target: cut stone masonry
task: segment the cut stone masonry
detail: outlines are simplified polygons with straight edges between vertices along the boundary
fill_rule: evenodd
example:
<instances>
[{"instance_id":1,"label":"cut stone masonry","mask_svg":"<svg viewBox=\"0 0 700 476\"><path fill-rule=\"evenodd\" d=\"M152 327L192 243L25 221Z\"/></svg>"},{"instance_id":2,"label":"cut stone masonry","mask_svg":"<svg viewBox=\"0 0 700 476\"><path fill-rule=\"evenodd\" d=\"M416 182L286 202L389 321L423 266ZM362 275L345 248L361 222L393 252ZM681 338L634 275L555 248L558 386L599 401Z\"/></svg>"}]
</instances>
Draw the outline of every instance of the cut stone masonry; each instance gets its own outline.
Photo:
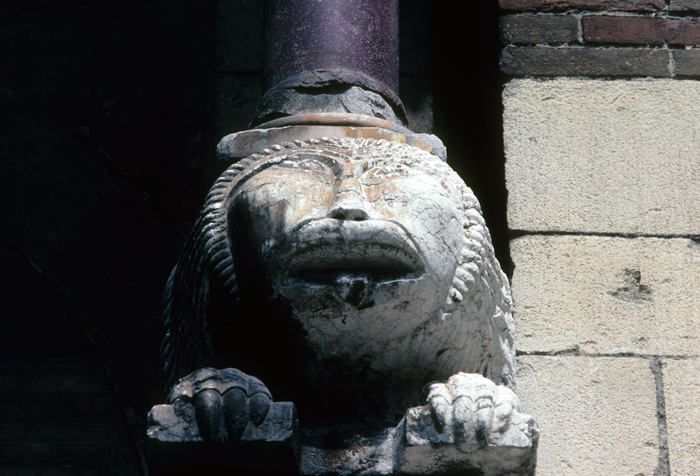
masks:
<instances>
[{"instance_id":1,"label":"cut stone masonry","mask_svg":"<svg viewBox=\"0 0 700 476\"><path fill-rule=\"evenodd\" d=\"M537 412L543 436L539 446L538 475L632 474L662 476L700 474L699 418L700 332L697 313L700 272L698 165L697 96L700 92L700 0L640 1L553 1L501 0L502 72L515 77L506 84L503 96L509 228L516 238L512 240L514 318L517 329L519 395L526 411Z\"/></svg>"}]
</instances>

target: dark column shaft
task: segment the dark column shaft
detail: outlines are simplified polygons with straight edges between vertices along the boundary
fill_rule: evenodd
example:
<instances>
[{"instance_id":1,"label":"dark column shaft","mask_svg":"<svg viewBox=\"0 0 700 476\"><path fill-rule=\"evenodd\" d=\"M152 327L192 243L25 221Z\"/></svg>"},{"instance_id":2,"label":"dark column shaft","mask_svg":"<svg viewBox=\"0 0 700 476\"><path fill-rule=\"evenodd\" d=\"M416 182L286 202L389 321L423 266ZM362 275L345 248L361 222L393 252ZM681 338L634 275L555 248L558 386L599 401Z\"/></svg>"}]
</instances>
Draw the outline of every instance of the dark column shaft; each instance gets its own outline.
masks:
<instances>
[{"instance_id":1,"label":"dark column shaft","mask_svg":"<svg viewBox=\"0 0 700 476\"><path fill-rule=\"evenodd\" d=\"M319 87L334 84L356 85L380 94L396 109L400 102L398 96L398 0L265 0L264 91L293 87ZM313 84L313 76L308 72L329 71L331 75L325 74L317 86Z\"/></svg>"}]
</instances>

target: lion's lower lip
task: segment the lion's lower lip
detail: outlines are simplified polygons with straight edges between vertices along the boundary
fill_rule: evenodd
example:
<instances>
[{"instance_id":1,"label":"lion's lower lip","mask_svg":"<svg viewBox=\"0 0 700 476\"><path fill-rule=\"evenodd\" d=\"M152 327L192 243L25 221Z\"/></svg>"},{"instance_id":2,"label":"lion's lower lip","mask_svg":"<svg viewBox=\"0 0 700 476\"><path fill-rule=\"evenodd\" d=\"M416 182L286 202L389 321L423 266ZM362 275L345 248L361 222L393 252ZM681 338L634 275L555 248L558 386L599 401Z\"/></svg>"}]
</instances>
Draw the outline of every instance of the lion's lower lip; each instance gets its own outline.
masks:
<instances>
[{"instance_id":1,"label":"lion's lower lip","mask_svg":"<svg viewBox=\"0 0 700 476\"><path fill-rule=\"evenodd\" d=\"M314 287L318 285L324 287L345 288L348 282L364 283L371 288L376 285L388 284L395 281L421 278L425 271L424 262L407 232L400 226L390 221L382 220L347 221L324 218L307 223L293 234L293 238L288 240L286 250L277 262L278 267L277 271L280 285L297 287L307 285Z\"/></svg>"},{"instance_id":2,"label":"lion's lower lip","mask_svg":"<svg viewBox=\"0 0 700 476\"><path fill-rule=\"evenodd\" d=\"M388 244L362 243L341 244L335 243L322 243L315 245L309 245L304 249L295 253L291 258L288 264L288 277L296 281L302 281L331 284L340 277L362 277L372 282L389 281L400 279L416 278L423 274L423 267L417 256L401 248Z\"/></svg>"}]
</instances>

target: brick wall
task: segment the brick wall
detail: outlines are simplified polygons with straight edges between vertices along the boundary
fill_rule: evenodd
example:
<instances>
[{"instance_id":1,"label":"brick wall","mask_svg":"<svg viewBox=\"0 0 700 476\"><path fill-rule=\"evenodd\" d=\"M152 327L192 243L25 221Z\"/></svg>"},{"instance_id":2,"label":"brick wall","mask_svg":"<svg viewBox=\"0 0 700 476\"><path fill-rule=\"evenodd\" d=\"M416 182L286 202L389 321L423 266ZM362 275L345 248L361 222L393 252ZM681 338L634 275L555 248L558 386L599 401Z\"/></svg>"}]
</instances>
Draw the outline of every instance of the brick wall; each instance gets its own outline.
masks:
<instances>
[{"instance_id":1,"label":"brick wall","mask_svg":"<svg viewBox=\"0 0 700 476\"><path fill-rule=\"evenodd\" d=\"M508 216L514 272L512 280L519 359L519 394L542 428L537 475L700 475L700 391L700 291L700 75L700 0L588 0L501 0L501 71L507 75L503 96Z\"/></svg>"},{"instance_id":2,"label":"brick wall","mask_svg":"<svg viewBox=\"0 0 700 476\"><path fill-rule=\"evenodd\" d=\"M700 77L700 28L700 1L672 0L668 5L663 1L554 1L502 0L501 5L505 12L501 20L502 41L507 45L503 50L501 59L503 72L514 75L616 77L636 76L694 78Z\"/></svg>"}]
</instances>

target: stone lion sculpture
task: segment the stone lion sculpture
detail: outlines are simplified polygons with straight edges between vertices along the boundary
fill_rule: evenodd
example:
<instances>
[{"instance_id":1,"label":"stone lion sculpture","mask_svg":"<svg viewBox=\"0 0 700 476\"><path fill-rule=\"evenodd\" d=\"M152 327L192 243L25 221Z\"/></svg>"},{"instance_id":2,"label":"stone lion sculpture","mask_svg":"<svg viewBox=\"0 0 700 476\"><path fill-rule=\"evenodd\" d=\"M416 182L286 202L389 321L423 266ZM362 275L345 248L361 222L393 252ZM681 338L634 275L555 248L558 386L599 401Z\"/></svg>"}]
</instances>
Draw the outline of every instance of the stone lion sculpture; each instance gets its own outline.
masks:
<instances>
[{"instance_id":1,"label":"stone lion sculpture","mask_svg":"<svg viewBox=\"0 0 700 476\"><path fill-rule=\"evenodd\" d=\"M223 440L238 438L249 421L258 424L265 418L272 398L295 402L301 425L307 427L394 426L409 408L427 400L437 431L454 435L454 440L484 444L498 441L520 409L513 389L515 376L510 287L496 259L477 199L460 178L439 158L413 146L384 140L343 138L299 141L280 144L231 165L215 183L167 285L164 316L164 336L161 351L169 404L183 399L193 403L204 439Z\"/></svg>"}]
</instances>

